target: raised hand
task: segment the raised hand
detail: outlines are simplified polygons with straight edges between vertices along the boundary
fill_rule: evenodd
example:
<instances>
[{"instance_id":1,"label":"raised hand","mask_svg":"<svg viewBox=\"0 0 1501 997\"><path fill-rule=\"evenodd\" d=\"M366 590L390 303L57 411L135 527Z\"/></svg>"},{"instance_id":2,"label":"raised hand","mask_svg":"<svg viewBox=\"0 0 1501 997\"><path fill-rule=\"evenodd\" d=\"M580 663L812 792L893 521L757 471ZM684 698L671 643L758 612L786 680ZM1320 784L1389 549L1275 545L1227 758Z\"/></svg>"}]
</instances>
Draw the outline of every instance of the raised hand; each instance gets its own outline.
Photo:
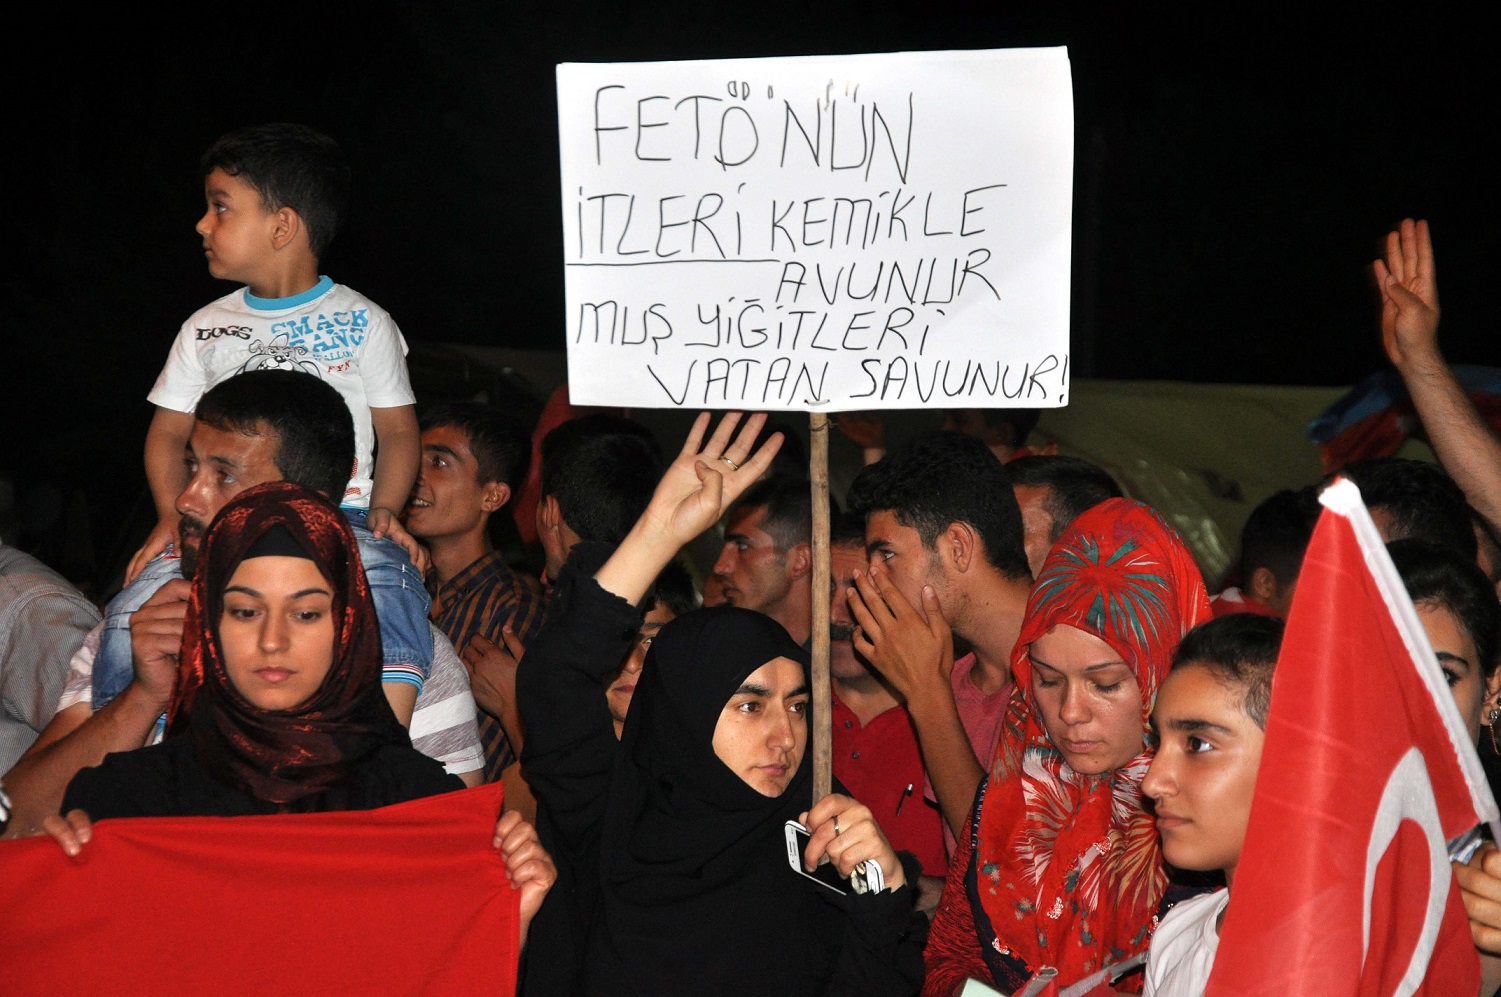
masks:
<instances>
[{"instance_id":1,"label":"raised hand","mask_svg":"<svg viewBox=\"0 0 1501 997\"><path fill-rule=\"evenodd\" d=\"M833 415L831 420L840 433L862 449L884 447L884 423L879 412L844 412Z\"/></svg>"},{"instance_id":2,"label":"raised hand","mask_svg":"<svg viewBox=\"0 0 1501 997\"><path fill-rule=\"evenodd\" d=\"M780 433L774 434L753 455L750 451L766 419L765 413L752 414L736 434L742 413L732 411L724 416L707 442L702 441L710 420L708 412L699 414L678 456L667 468L641 520L680 546L687 543L718 521L730 504L765 472L783 442Z\"/></svg>"},{"instance_id":3,"label":"raised hand","mask_svg":"<svg viewBox=\"0 0 1501 997\"><path fill-rule=\"evenodd\" d=\"M708 413L699 414L679 454L667 468L645 511L620 546L595 576L602 587L636 605L667 562L686 544L716 523L730 505L764 473L782 444L783 436L776 432L752 454L751 449L765 421L765 414L753 414L736 433L742 413L727 413L706 443L704 437L710 418Z\"/></svg>"},{"instance_id":4,"label":"raised hand","mask_svg":"<svg viewBox=\"0 0 1501 997\"><path fill-rule=\"evenodd\" d=\"M1384 349L1392 363L1400 369L1415 360L1424 360L1437 357L1437 331L1440 315L1433 250L1427 222L1405 219L1387 236L1385 258L1374 261L1372 267L1382 298L1382 336Z\"/></svg>"}]
</instances>

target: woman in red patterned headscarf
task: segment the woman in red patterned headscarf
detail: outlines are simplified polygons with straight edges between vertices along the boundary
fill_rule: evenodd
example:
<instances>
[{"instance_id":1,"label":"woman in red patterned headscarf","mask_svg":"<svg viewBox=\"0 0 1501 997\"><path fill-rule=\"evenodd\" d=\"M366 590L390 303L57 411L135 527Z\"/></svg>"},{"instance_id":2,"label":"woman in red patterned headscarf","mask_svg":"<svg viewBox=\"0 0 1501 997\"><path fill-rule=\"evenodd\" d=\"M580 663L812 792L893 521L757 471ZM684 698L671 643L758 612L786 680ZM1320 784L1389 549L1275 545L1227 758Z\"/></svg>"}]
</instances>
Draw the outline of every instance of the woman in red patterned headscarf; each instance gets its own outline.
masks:
<instances>
[{"instance_id":1,"label":"woman in red patterned headscarf","mask_svg":"<svg viewBox=\"0 0 1501 997\"><path fill-rule=\"evenodd\" d=\"M1211 615L1201 575L1178 535L1148 505L1114 498L1078 517L1052 549L1034 585L1011 665L1015 681L1000 745L977 795L969 830L953 860L928 947L925 995L950 997L971 977L990 980L1010 992L1043 965L1058 968L1060 988L1146 949L1169 886L1153 819L1143 808L1140 784L1153 755L1146 740L1152 703L1183 633Z\"/></svg>"}]
</instances>

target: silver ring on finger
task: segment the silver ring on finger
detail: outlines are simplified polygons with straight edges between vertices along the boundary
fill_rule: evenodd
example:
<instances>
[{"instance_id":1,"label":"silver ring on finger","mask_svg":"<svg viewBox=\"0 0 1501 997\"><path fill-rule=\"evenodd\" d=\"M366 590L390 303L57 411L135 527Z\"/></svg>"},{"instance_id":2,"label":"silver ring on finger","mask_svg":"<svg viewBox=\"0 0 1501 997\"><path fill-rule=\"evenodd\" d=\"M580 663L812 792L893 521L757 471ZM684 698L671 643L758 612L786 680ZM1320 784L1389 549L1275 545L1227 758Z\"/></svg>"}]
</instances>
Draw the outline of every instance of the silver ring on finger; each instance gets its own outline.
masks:
<instances>
[{"instance_id":1,"label":"silver ring on finger","mask_svg":"<svg viewBox=\"0 0 1501 997\"><path fill-rule=\"evenodd\" d=\"M836 836L840 835L841 831L839 824L838 815L835 815L833 820L835 831Z\"/></svg>"},{"instance_id":2,"label":"silver ring on finger","mask_svg":"<svg viewBox=\"0 0 1501 997\"><path fill-rule=\"evenodd\" d=\"M727 456L722 455L718 459L728 464L733 471L738 471L740 467L737 463Z\"/></svg>"}]
</instances>

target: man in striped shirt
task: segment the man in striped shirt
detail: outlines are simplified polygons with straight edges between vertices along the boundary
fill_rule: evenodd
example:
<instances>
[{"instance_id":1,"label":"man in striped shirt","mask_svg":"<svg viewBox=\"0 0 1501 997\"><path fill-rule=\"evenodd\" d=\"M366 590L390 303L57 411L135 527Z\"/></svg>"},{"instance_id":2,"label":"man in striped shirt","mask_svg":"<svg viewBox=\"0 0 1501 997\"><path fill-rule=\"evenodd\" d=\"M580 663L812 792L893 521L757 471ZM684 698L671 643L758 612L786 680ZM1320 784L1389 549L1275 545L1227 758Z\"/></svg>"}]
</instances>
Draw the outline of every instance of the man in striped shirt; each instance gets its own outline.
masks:
<instances>
[{"instance_id":1,"label":"man in striped shirt","mask_svg":"<svg viewBox=\"0 0 1501 997\"><path fill-rule=\"evenodd\" d=\"M515 759L520 732L515 703L515 662L504 651L503 629L509 628L524 646L542 622L540 593L530 579L512 572L492 543L488 529L490 517L509 503L513 487L525 479L530 461L530 441L523 428L498 411L473 401L448 404L429 412L421 424L421 458L418 479L406 509L407 529L430 547L435 585L431 619L459 650L469 671L475 699L480 708L480 736L485 754L485 781L494 782Z\"/></svg>"}]
</instances>

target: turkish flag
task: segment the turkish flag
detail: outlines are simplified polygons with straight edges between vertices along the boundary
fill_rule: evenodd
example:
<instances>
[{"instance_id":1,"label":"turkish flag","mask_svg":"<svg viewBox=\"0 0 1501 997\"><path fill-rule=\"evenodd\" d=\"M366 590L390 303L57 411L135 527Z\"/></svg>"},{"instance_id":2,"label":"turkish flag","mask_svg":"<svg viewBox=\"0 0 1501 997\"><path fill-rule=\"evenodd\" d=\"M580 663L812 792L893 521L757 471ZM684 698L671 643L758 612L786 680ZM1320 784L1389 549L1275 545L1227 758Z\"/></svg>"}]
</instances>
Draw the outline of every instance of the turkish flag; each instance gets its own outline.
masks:
<instances>
[{"instance_id":1,"label":"turkish flag","mask_svg":"<svg viewBox=\"0 0 1501 997\"><path fill-rule=\"evenodd\" d=\"M502 788L496 783L370 811L229 818L142 818L100 821L78 859L69 859L48 836L0 844L0 988L6 995L49 995L87 989L103 994L514 994L518 954L519 893L510 886L503 858L491 844Z\"/></svg>"},{"instance_id":2,"label":"turkish flag","mask_svg":"<svg viewBox=\"0 0 1501 997\"><path fill-rule=\"evenodd\" d=\"M1471 995L1477 993L1481 972L1445 843L1498 815L1477 757L1420 622L1353 483L1341 480L1324 492L1323 511L1304 560L1274 679L1264 750L1249 825L1207 993L1211 997L1250 995Z\"/></svg>"}]
</instances>

